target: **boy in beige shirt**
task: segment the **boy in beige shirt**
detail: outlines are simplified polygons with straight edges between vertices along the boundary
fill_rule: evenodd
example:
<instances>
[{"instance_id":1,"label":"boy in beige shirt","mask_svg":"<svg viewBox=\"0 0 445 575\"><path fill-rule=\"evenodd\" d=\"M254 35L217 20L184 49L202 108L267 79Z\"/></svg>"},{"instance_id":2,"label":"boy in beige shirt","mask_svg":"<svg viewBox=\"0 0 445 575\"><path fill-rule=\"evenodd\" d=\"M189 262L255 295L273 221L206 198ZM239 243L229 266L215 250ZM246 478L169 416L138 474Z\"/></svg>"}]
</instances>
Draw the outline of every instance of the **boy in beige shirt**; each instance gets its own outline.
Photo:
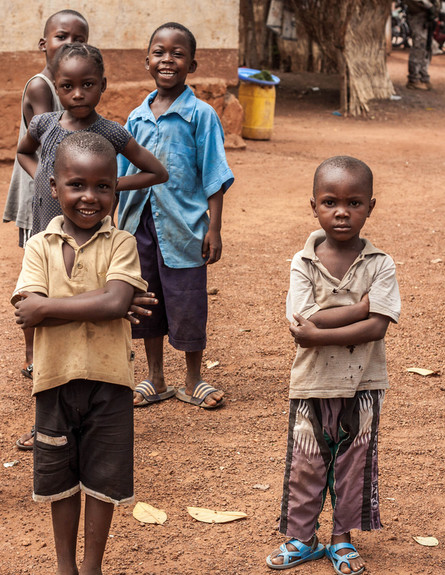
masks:
<instances>
[{"instance_id":1,"label":"boy in beige shirt","mask_svg":"<svg viewBox=\"0 0 445 575\"><path fill-rule=\"evenodd\" d=\"M64 215L53 218L46 230L30 238L26 246L22 269L12 301L16 308L17 323L23 328L35 327L35 361L33 390L36 400L36 414L34 456L34 500L51 502L51 508L59 575L96 575L101 572L101 565L115 504L131 502L133 498L133 358L130 323L124 319L136 293L144 295L147 285L141 276L135 238L130 233L113 228L109 214L113 205L117 180L116 153L111 143L96 133L80 131L69 135L57 149L51 186L53 197L58 198ZM81 505L81 491L85 492L85 535L84 560L79 571L76 562L77 536Z\"/></svg>"},{"instance_id":2,"label":"boy in beige shirt","mask_svg":"<svg viewBox=\"0 0 445 575\"><path fill-rule=\"evenodd\" d=\"M377 443L379 417L385 391L388 385L384 344L384 337L390 321L397 322L400 314L400 299L393 260L359 235L374 206L372 172L365 163L347 156L336 156L325 161L316 169L311 206L322 229L311 234L303 250L295 255L292 262L287 314L298 351L291 371L289 439L284 484L280 528L290 539L267 557L266 562L271 569L285 569L328 555L337 574L362 574L365 563L351 543L350 529L372 530L380 528L378 489ZM333 523L331 544L324 547L317 539L318 520L329 489L333 508Z\"/></svg>"}]
</instances>

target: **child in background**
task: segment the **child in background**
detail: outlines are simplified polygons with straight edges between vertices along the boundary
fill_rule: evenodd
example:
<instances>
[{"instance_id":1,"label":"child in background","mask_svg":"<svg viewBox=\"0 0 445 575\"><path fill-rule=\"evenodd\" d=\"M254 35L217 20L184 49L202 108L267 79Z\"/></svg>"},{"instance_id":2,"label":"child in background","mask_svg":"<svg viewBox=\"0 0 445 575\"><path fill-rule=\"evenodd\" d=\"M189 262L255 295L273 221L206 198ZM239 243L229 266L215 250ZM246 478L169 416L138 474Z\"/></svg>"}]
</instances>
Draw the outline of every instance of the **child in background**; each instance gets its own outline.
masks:
<instances>
[{"instance_id":1,"label":"child in background","mask_svg":"<svg viewBox=\"0 0 445 575\"><path fill-rule=\"evenodd\" d=\"M298 351L291 371L289 435L280 524L280 531L291 538L265 560L271 569L286 569L328 555L337 574L350 573L359 574L364 571L364 562L351 542L350 529L372 530L380 528L378 489L377 443L379 418L385 391L388 387L384 339L389 322L397 322L400 314L400 297L392 259L359 234L374 207L372 172L365 163L347 156L337 156L324 161L316 170L311 205L322 229L311 234L303 250L295 255L292 262L287 314ZM328 488L333 506L333 524L331 544L324 547L317 539L318 520Z\"/></svg>"},{"instance_id":2,"label":"child in background","mask_svg":"<svg viewBox=\"0 0 445 575\"><path fill-rule=\"evenodd\" d=\"M72 10L62 10L49 17L45 25L43 35L39 42L39 50L45 53L46 64L42 72L29 79L23 91L21 106L21 120L19 132L19 142L25 134L30 122L34 115L61 110L61 105L53 84L54 76L53 71L55 56L57 51L61 45L71 42L87 42L89 31L87 20L79 13ZM32 200L34 193L34 181L21 167L16 157L3 217L4 222L15 221L19 229L19 244L22 248L31 234L32 224ZM24 330L25 342L25 362L22 369L22 374L26 377L32 379L33 365L33 330ZM32 449L32 434L27 434L18 441L18 446L24 449Z\"/></svg>"},{"instance_id":3,"label":"child in background","mask_svg":"<svg viewBox=\"0 0 445 575\"><path fill-rule=\"evenodd\" d=\"M146 149L139 145L131 135L118 123L103 118L95 110L106 87L106 81L102 56L97 48L84 44L66 44L58 51L54 64L55 87L64 110L35 116L31 122L27 132L18 147L18 159L23 168L35 179L35 192L33 204L33 218L32 235L45 229L52 218L62 213L58 199L51 196L49 181L52 175L55 152L60 142L71 133L82 130L98 133L107 138L113 145L117 153L121 153L141 171L129 177L120 178L116 190L133 189L137 187L145 188L168 180L168 174L160 162ZM35 153L41 145L41 156L38 162Z\"/></svg>"},{"instance_id":4,"label":"child in background","mask_svg":"<svg viewBox=\"0 0 445 575\"><path fill-rule=\"evenodd\" d=\"M129 323L124 319L135 292L144 292L147 284L141 277L135 239L129 234L113 227L109 214L114 202L117 177L116 155L113 144L94 132L78 131L64 139L57 149L51 188L53 196L59 200L63 214L53 219L45 231L34 236L27 242L22 269L12 301L16 308L17 323L23 327L35 327L35 368L32 391L36 398L36 415L34 455L34 501L50 501L59 574L96 575L101 572L101 565L115 504L133 502L133 356ZM76 561L77 534L81 507L81 491L85 492L85 534L84 561L79 572Z\"/></svg>"},{"instance_id":5,"label":"child in background","mask_svg":"<svg viewBox=\"0 0 445 575\"><path fill-rule=\"evenodd\" d=\"M223 393L202 380L201 373L202 356L206 343L207 300L206 279L206 266L220 260L222 246L220 233L223 195L233 182L233 175L227 164L223 143L223 131L216 112L207 104L197 99L185 82L188 74L195 72L197 65L195 58L196 40L191 32L182 25L173 22L162 25L154 32L149 43L146 67L156 82L157 89L147 97L143 103L130 114L126 126L139 144L152 150L168 169L170 177L168 184L151 186L148 196L143 189L119 195L119 226L135 235L141 262L142 274L160 301L149 321L133 328L133 338L144 338L149 371L148 378L136 387L135 406L147 405L175 395L175 387L167 386L164 378L163 347L164 336L168 333L170 345L185 352L187 369L184 388L176 390L177 399L206 408L219 407L223 401ZM135 169L131 162L119 157L119 176L133 174Z\"/></svg>"}]
</instances>

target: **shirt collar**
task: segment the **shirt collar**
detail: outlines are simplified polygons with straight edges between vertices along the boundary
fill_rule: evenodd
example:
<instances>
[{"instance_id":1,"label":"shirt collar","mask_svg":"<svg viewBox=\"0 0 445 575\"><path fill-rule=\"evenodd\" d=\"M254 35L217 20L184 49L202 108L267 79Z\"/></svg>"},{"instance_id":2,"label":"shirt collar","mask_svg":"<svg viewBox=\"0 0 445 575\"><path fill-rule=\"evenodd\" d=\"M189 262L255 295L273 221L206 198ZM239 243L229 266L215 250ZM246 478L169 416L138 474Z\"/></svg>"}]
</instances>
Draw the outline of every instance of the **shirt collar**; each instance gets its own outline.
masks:
<instances>
[{"instance_id":1,"label":"shirt collar","mask_svg":"<svg viewBox=\"0 0 445 575\"><path fill-rule=\"evenodd\" d=\"M63 214L52 219L43 233L45 237L54 236L60 236L64 240L72 239L72 237L65 233L62 227L63 221ZM111 233L112 229L112 221L110 216L106 216L102 221L101 227L100 227L87 243L89 243L97 236L102 233L107 237L109 237Z\"/></svg>"},{"instance_id":2,"label":"shirt collar","mask_svg":"<svg viewBox=\"0 0 445 575\"><path fill-rule=\"evenodd\" d=\"M183 118L186 121L190 123L196 106L196 97L189 86L185 86L185 89L182 93L171 105L168 110L160 117L172 114L177 114ZM158 91L156 90L149 94L141 106L135 110L132 115L132 119L140 118L143 120L148 120L154 122L156 121L149 105L154 101Z\"/></svg>"},{"instance_id":3,"label":"shirt collar","mask_svg":"<svg viewBox=\"0 0 445 575\"><path fill-rule=\"evenodd\" d=\"M318 261L318 258L315 253L315 249L317 245L321 243L321 241L325 239L326 235L323 229L312 232L307 240L303 250L302 257L314 261ZM371 242L365 238L360 238L364 245L363 249L359 256L362 260L366 256L374 254L386 254L381 250L375 248Z\"/></svg>"}]
</instances>

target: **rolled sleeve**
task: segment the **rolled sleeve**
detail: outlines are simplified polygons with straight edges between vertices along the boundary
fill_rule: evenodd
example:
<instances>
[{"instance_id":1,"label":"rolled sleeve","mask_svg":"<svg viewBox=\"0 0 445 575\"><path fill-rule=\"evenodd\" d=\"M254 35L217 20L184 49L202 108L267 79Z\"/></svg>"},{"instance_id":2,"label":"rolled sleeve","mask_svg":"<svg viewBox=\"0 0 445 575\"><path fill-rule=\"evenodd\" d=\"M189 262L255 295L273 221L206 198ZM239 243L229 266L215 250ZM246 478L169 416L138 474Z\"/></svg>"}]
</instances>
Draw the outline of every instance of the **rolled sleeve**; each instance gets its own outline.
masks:
<instances>
[{"instance_id":1,"label":"rolled sleeve","mask_svg":"<svg viewBox=\"0 0 445 575\"><path fill-rule=\"evenodd\" d=\"M313 279L310 275L306 265L300 254L296 254L292 260L290 278L290 285L287 297L286 306L286 316L289 322L294 322L293 314L298 313L307 319L322 308L315 301L313 286Z\"/></svg>"},{"instance_id":2,"label":"rolled sleeve","mask_svg":"<svg viewBox=\"0 0 445 575\"><path fill-rule=\"evenodd\" d=\"M27 243L22 264L22 268L14 291L10 301L13 306L20 298L18 292L27 291L35 293L39 293L48 296L48 284L47 267L41 253L35 247L32 237Z\"/></svg>"},{"instance_id":3,"label":"rolled sleeve","mask_svg":"<svg viewBox=\"0 0 445 575\"><path fill-rule=\"evenodd\" d=\"M397 323L399 319L401 310L401 302L398 284L396 278L396 268L392 259L388 256L382 259L380 267L377 270L369 292L369 307L370 313L375 313L389 317L393 323Z\"/></svg>"},{"instance_id":4,"label":"rolled sleeve","mask_svg":"<svg viewBox=\"0 0 445 575\"><path fill-rule=\"evenodd\" d=\"M203 120L198 123L197 130L197 160L198 168L202 176L202 187L207 198L218 192L221 188L225 193L232 184L234 180L234 176L227 163L224 147L224 135L222 127L217 114L211 109L208 114Z\"/></svg>"},{"instance_id":5,"label":"rolled sleeve","mask_svg":"<svg viewBox=\"0 0 445 575\"><path fill-rule=\"evenodd\" d=\"M123 281L131 285L137 290L143 292L147 290L148 285L146 281L142 279L141 274L139 258L136 245L136 241L134 236L126 235L116 248L109 266L106 277L106 281L118 280Z\"/></svg>"}]
</instances>

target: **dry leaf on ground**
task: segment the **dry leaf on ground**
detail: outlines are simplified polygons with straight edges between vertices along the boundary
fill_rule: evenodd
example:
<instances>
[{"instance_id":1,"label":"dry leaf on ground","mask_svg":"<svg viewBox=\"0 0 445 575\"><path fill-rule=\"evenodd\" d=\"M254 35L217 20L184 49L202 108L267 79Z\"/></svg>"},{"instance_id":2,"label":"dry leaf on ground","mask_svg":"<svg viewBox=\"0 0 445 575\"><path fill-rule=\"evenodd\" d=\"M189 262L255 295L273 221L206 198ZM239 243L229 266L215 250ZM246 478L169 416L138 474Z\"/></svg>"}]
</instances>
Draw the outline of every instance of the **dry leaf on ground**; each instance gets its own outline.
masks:
<instances>
[{"instance_id":1,"label":"dry leaf on ground","mask_svg":"<svg viewBox=\"0 0 445 575\"><path fill-rule=\"evenodd\" d=\"M424 376L437 375L438 372L433 370L421 368L411 367L413 368L407 368L407 370L406 371Z\"/></svg>"},{"instance_id":2,"label":"dry leaf on ground","mask_svg":"<svg viewBox=\"0 0 445 575\"><path fill-rule=\"evenodd\" d=\"M167 514L162 510L156 508L146 503L142 502L138 502L135 506L133 510L133 515L135 519L143 523L158 524L163 525L167 519Z\"/></svg>"},{"instance_id":3,"label":"dry leaf on ground","mask_svg":"<svg viewBox=\"0 0 445 575\"><path fill-rule=\"evenodd\" d=\"M421 545L431 547L436 546L440 543L439 542L435 537L413 537L414 540Z\"/></svg>"},{"instance_id":4,"label":"dry leaf on ground","mask_svg":"<svg viewBox=\"0 0 445 575\"><path fill-rule=\"evenodd\" d=\"M191 507L187 507L188 513L195 519L202 522L209 523L224 523L242 519L247 517L246 513L234 511L217 511L204 508Z\"/></svg>"}]
</instances>

